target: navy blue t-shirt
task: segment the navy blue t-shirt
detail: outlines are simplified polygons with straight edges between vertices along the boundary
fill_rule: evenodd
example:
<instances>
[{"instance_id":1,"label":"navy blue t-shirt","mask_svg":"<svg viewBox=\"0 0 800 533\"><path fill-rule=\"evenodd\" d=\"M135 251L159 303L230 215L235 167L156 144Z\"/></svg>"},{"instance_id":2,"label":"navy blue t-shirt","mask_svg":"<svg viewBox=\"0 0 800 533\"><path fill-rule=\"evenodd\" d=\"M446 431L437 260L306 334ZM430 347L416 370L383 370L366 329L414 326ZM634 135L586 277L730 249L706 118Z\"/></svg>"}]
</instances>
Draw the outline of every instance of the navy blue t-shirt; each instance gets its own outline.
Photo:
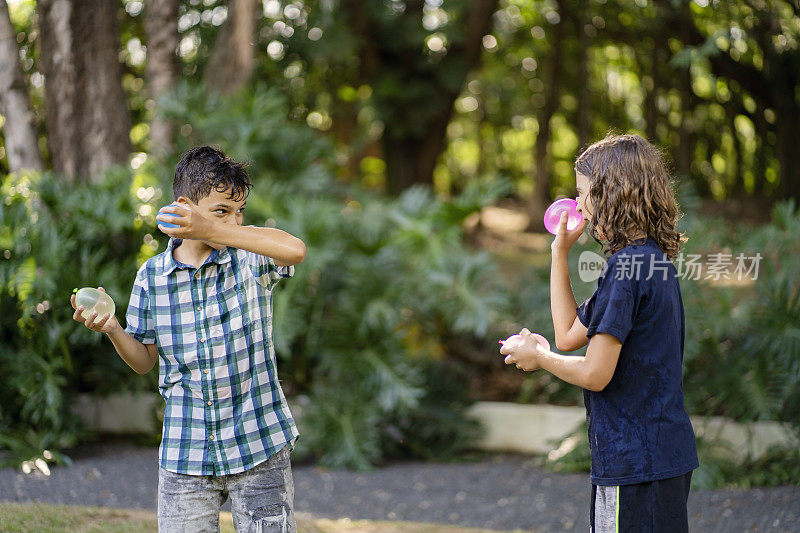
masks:
<instances>
[{"instance_id":1,"label":"navy blue t-shirt","mask_svg":"<svg viewBox=\"0 0 800 533\"><path fill-rule=\"evenodd\" d=\"M682 384L682 369L684 338L684 311L676 268L665 256L654 239L648 238L645 243L629 245L610 257L598 282L596 292L577 309L578 318L588 328L587 338L599 333L613 334L622 344L618 362L610 383L600 392L584 390L591 458L591 483L597 485L624 485L669 478L685 474L699 466L693 429L684 407Z\"/></svg>"}]
</instances>

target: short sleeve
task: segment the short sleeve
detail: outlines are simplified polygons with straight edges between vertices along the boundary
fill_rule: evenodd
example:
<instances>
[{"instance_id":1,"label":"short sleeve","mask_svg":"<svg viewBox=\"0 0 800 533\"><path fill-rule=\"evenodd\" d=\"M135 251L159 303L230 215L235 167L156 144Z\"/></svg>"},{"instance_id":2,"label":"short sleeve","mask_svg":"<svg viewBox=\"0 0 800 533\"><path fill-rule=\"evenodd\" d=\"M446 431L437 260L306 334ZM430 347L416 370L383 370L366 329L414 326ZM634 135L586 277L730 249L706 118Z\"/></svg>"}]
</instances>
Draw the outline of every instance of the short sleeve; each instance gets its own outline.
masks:
<instances>
[{"instance_id":1,"label":"short sleeve","mask_svg":"<svg viewBox=\"0 0 800 533\"><path fill-rule=\"evenodd\" d=\"M633 326L638 303L638 295L637 280L631 276L627 276L613 265L609 263L609 267L598 281L598 287L593 295L579 306L576 311L579 319L583 325L587 327L587 337L591 337L597 333L607 333L617 338L620 342L624 343Z\"/></svg>"},{"instance_id":2,"label":"short sleeve","mask_svg":"<svg viewBox=\"0 0 800 533\"><path fill-rule=\"evenodd\" d=\"M294 266L279 266L275 264L274 259L270 257L252 253L248 253L248 261L252 274L263 288L271 289L281 279L292 277L294 274Z\"/></svg>"},{"instance_id":3,"label":"short sleeve","mask_svg":"<svg viewBox=\"0 0 800 533\"><path fill-rule=\"evenodd\" d=\"M125 331L144 344L154 344L156 341L156 337L150 305L146 272L144 265L137 274L131 294L126 314L126 320L127 326Z\"/></svg>"},{"instance_id":4,"label":"short sleeve","mask_svg":"<svg viewBox=\"0 0 800 533\"><path fill-rule=\"evenodd\" d=\"M293 277L294 273L294 266L280 266L276 265L273 258L266 256L246 251L247 255L247 262L255 279L266 289L270 289L281 279ZM248 226L252 228L257 226Z\"/></svg>"}]
</instances>

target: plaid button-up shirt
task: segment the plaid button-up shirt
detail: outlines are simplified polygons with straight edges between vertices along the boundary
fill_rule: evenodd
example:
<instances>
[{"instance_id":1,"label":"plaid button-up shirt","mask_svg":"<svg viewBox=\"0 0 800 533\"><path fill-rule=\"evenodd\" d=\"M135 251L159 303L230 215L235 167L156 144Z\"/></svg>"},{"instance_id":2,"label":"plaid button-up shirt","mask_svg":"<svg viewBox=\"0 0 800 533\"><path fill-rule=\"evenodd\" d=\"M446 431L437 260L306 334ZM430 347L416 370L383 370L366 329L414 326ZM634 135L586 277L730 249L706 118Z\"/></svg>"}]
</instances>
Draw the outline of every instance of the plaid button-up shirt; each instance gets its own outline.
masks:
<instances>
[{"instance_id":1,"label":"plaid button-up shirt","mask_svg":"<svg viewBox=\"0 0 800 533\"><path fill-rule=\"evenodd\" d=\"M292 445L298 433L278 379L272 337L272 290L278 280L293 275L293 267L278 267L271 258L234 248L213 252L199 269L179 262L171 254L181 241L173 238L164 252L146 261L138 271L127 311L127 332L144 344L157 343L159 356L159 390L166 402L159 464L168 471L192 475L224 475L242 472L266 460L287 444Z\"/></svg>"}]
</instances>

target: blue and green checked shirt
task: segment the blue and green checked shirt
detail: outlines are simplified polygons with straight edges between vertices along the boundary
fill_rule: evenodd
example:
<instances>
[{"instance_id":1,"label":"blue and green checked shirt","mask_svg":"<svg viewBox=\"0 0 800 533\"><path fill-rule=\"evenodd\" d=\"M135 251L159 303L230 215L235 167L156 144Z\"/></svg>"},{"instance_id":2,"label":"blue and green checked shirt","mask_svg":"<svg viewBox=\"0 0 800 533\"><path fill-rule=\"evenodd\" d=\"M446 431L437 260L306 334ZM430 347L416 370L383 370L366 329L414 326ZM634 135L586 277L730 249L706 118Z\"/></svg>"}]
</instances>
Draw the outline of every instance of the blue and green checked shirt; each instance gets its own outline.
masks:
<instances>
[{"instance_id":1,"label":"blue and green checked shirt","mask_svg":"<svg viewBox=\"0 0 800 533\"><path fill-rule=\"evenodd\" d=\"M271 258L231 247L221 251L215 250L199 268L177 262L172 253L182 240L173 238L164 252L146 261L138 271L127 311L127 332L144 344L157 343L159 355L159 390L166 402L160 451L160 466L168 471L192 475L225 475L243 472L266 460L299 436L278 379L272 337L272 290L279 279L293 276L293 267L278 267Z\"/></svg>"}]
</instances>

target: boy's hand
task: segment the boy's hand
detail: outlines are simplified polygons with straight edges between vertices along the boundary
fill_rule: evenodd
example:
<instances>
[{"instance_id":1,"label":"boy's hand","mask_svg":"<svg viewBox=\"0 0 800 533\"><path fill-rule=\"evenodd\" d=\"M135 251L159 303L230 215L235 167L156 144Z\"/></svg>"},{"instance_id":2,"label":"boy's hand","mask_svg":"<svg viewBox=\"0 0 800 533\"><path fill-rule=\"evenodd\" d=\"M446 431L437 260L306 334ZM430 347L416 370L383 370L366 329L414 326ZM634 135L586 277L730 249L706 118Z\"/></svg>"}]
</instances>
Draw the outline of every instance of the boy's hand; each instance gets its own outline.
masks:
<instances>
[{"instance_id":1,"label":"boy's hand","mask_svg":"<svg viewBox=\"0 0 800 533\"><path fill-rule=\"evenodd\" d=\"M211 237L214 223L213 221L203 216L197 209L186 202L181 202L179 207L169 205L162 208L156 218L157 222L165 222L177 225L177 228L167 228L160 224L157 226L161 231L171 237L182 239L207 240ZM170 216L167 214L173 214L177 216Z\"/></svg>"},{"instance_id":2,"label":"boy's hand","mask_svg":"<svg viewBox=\"0 0 800 533\"><path fill-rule=\"evenodd\" d=\"M571 231L567 230L567 221L568 217L566 212L562 212L558 226L556 237L551 244L551 251L554 253L559 252L564 253L568 253L571 248L583 232L588 220L583 219L577 227Z\"/></svg>"},{"instance_id":3,"label":"boy's hand","mask_svg":"<svg viewBox=\"0 0 800 533\"><path fill-rule=\"evenodd\" d=\"M538 354L540 353L541 347L531 332L526 327L518 334L522 337L523 342L514 346L502 346L499 353L506 356L504 360L506 364L514 364L519 369L526 371L533 371L539 369Z\"/></svg>"},{"instance_id":4,"label":"boy's hand","mask_svg":"<svg viewBox=\"0 0 800 533\"><path fill-rule=\"evenodd\" d=\"M84 310L84 306L76 307L76 296L72 293L70 300L72 306L75 310L73 317L74 320L83 324L90 330L108 334L122 327L121 326L114 315L110 314L104 314L96 323L97 312L93 311L85 320L81 315ZM102 287L98 287L99 291L106 292Z\"/></svg>"}]
</instances>

